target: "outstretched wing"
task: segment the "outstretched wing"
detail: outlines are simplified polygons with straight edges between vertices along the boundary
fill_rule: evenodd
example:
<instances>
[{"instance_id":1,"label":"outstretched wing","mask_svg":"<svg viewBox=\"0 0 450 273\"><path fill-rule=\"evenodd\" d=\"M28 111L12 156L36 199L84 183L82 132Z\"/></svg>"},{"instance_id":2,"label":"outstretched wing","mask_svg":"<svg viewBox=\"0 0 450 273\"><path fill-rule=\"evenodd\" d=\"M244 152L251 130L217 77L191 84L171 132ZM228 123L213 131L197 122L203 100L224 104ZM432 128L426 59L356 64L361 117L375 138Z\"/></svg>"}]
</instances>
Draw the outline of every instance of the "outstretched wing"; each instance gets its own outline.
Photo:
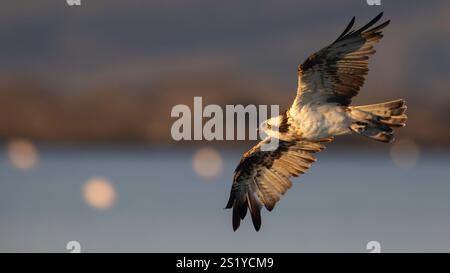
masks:
<instances>
[{"instance_id":1,"label":"outstretched wing","mask_svg":"<svg viewBox=\"0 0 450 273\"><path fill-rule=\"evenodd\" d=\"M290 178L305 173L311 165L317 159L311 154L322 150L326 147L321 143L331 141L331 139L318 140L317 142L305 141L284 141L280 140L277 149L270 151L265 151L261 150L261 144L270 143L271 139L270 137L262 141L244 154L240 162L235 171L233 183L229 199L226 208L233 208L233 229L235 230L239 227L241 219L244 219L249 209L254 227L258 231L261 225L261 218L260 211L263 204L267 210L271 211L284 193L292 186Z\"/></svg>"},{"instance_id":2,"label":"outstretched wing","mask_svg":"<svg viewBox=\"0 0 450 273\"><path fill-rule=\"evenodd\" d=\"M383 37L381 30L388 25L390 21L387 21L377 26L373 27L380 19L384 13L381 13L367 24L358 30L351 30L355 21L355 16L351 21L344 31L335 42L310 56L305 62L298 67L298 86L297 95L290 111L298 111L303 105L310 104L314 104L335 103L341 105L348 106L351 102L352 97L356 95L363 84L368 71L368 62L369 56L376 53L372 46Z\"/></svg>"}]
</instances>

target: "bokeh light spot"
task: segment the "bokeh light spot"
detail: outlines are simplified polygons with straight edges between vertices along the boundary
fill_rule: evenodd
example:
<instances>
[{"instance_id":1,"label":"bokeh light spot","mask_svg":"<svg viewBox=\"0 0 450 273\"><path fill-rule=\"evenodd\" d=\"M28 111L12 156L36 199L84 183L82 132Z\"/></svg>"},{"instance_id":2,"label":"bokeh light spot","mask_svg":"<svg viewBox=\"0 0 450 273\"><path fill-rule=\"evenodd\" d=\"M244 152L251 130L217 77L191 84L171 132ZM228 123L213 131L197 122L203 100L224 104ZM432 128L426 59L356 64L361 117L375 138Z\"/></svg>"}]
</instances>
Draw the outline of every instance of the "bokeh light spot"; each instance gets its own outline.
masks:
<instances>
[{"instance_id":1,"label":"bokeh light spot","mask_svg":"<svg viewBox=\"0 0 450 273\"><path fill-rule=\"evenodd\" d=\"M207 147L205 148L201 148L196 151L193 157L193 167L196 173L201 177L207 179L211 179L215 178L220 175L223 169L223 161L222 157L219 152L212 148Z\"/></svg>"},{"instance_id":2,"label":"bokeh light spot","mask_svg":"<svg viewBox=\"0 0 450 273\"><path fill-rule=\"evenodd\" d=\"M114 203L116 199L116 192L114 188L110 182L106 179L101 177L93 177L86 181L83 190L83 196L86 202L91 206L97 209L101 210L105 210L111 208Z\"/></svg>"},{"instance_id":3,"label":"bokeh light spot","mask_svg":"<svg viewBox=\"0 0 450 273\"><path fill-rule=\"evenodd\" d=\"M398 167L404 169L409 169L414 168L419 160L420 156L420 148L415 141L409 138L404 138L396 140L392 146L390 152L391 158L394 164Z\"/></svg>"},{"instance_id":4,"label":"bokeh light spot","mask_svg":"<svg viewBox=\"0 0 450 273\"><path fill-rule=\"evenodd\" d=\"M9 142L7 146L7 151L9 160L14 167L20 170L25 171L30 170L35 167L38 161L38 151L34 144L28 140L22 139L17 139Z\"/></svg>"}]
</instances>

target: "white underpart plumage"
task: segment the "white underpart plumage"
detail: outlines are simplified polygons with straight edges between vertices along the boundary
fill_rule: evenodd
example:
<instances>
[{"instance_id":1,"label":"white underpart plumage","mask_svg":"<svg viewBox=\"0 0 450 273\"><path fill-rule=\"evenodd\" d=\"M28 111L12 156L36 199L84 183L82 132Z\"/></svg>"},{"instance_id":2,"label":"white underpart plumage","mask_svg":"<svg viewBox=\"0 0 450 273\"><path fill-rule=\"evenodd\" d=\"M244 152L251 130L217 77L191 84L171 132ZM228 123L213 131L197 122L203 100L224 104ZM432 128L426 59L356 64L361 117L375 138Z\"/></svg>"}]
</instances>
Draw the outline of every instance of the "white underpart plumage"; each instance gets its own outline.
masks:
<instances>
[{"instance_id":1,"label":"white underpart plumage","mask_svg":"<svg viewBox=\"0 0 450 273\"><path fill-rule=\"evenodd\" d=\"M320 105L308 104L310 105L305 105L298 110L293 117L295 130L304 138L310 140L316 140L350 133L351 132L349 128L353 120L348 115L346 108L335 104L326 104Z\"/></svg>"}]
</instances>

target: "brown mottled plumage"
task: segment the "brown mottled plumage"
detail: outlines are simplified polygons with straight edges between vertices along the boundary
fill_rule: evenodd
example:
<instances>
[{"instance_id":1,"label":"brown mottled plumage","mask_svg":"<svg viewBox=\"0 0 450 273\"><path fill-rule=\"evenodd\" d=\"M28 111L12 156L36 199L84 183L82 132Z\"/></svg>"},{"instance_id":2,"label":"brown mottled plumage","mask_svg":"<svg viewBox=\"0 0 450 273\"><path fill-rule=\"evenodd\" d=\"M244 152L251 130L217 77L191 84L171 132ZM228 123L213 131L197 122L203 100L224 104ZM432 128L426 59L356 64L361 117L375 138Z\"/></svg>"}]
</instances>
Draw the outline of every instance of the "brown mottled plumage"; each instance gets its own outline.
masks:
<instances>
[{"instance_id":1,"label":"brown mottled plumage","mask_svg":"<svg viewBox=\"0 0 450 273\"><path fill-rule=\"evenodd\" d=\"M275 151L261 151L261 145L270 142L270 137L263 141L244 154L240 162L235 171L234 179L228 203L226 208L233 208L233 227L235 231L240 226L240 220L245 217L248 209L250 210L254 226L256 230L260 230L261 222L260 209L263 204L267 210L271 211L284 193L292 186L290 179L292 176L296 177L306 172L307 170L316 159L312 154L320 151L326 147L320 142L327 142L332 139L324 139L316 142L302 141L281 141Z\"/></svg>"},{"instance_id":2,"label":"brown mottled plumage","mask_svg":"<svg viewBox=\"0 0 450 273\"><path fill-rule=\"evenodd\" d=\"M298 70L299 83L298 90L297 102L302 104L309 103L310 100L322 100L328 102L334 102L347 107L351 102L351 98L356 95L363 84L368 71L368 64L369 56L375 53L373 46L376 43L383 37L381 30L389 24L389 20L375 27L370 29L381 18L383 13L381 13L364 26L357 30L350 31L355 21L355 16L351 21L344 31L335 42L330 45L311 55L303 64L299 65Z\"/></svg>"}]
</instances>

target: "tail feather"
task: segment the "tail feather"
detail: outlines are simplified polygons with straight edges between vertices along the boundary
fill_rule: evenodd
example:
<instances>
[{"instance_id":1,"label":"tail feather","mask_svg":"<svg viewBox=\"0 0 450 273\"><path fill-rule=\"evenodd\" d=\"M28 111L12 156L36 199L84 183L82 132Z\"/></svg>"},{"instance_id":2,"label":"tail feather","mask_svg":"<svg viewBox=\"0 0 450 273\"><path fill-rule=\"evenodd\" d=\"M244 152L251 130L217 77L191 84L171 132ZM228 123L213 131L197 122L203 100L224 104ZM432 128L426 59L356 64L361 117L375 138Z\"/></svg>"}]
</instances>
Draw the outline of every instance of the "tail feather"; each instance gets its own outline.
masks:
<instances>
[{"instance_id":1,"label":"tail feather","mask_svg":"<svg viewBox=\"0 0 450 273\"><path fill-rule=\"evenodd\" d=\"M383 103L360 106L350 107L350 115L354 121L350 127L351 130L361 135L383 142L391 142L395 139L392 128L405 126L407 119L405 112L407 108L404 100L400 99Z\"/></svg>"},{"instance_id":2,"label":"tail feather","mask_svg":"<svg viewBox=\"0 0 450 273\"><path fill-rule=\"evenodd\" d=\"M393 127L404 127L407 120L407 116L404 114L400 114L402 115L388 117L380 119L380 123L383 124Z\"/></svg>"}]
</instances>

